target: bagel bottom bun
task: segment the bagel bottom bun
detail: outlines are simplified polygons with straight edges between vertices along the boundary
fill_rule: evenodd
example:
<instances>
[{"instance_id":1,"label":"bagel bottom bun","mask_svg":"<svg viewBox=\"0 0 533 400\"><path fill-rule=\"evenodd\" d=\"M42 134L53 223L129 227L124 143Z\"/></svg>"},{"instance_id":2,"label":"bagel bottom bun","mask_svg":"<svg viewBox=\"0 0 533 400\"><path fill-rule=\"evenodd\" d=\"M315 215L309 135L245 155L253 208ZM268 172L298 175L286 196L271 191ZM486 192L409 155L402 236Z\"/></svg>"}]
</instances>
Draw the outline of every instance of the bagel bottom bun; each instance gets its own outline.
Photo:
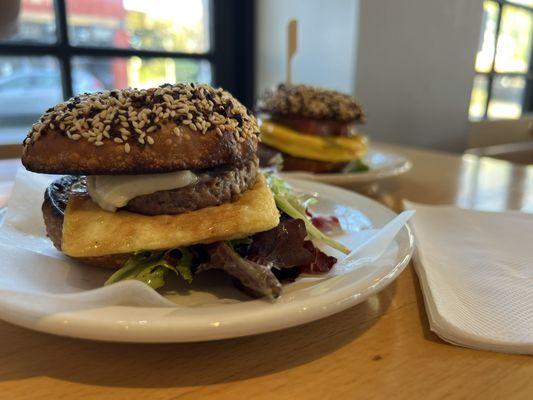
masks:
<instances>
[{"instance_id":1,"label":"bagel bottom bun","mask_svg":"<svg viewBox=\"0 0 533 400\"><path fill-rule=\"evenodd\" d=\"M283 159L283 171L306 171L314 173L331 173L340 172L350 163L344 162L329 162L319 161L291 156L265 144L261 143L259 146L258 152L260 160L260 165L265 168L274 166L272 160L276 160L276 155L281 155Z\"/></svg>"},{"instance_id":2,"label":"bagel bottom bun","mask_svg":"<svg viewBox=\"0 0 533 400\"><path fill-rule=\"evenodd\" d=\"M283 154L283 171L308 171L314 173L333 173L340 172L350 163L344 162L327 162L312 160L304 158L294 157L287 154Z\"/></svg>"}]
</instances>

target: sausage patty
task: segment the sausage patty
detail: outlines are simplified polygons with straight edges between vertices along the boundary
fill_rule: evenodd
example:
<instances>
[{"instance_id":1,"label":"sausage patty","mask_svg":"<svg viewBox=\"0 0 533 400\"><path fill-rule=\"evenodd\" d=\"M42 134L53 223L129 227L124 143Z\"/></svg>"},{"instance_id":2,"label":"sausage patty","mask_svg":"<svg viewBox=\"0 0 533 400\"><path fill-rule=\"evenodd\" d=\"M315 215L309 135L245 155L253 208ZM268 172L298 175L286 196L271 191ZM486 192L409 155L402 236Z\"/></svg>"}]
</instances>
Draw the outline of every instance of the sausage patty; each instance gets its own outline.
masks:
<instances>
[{"instance_id":1,"label":"sausage patty","mask_svg":"<svg viewBox=\"0 0 533 400\"><path fill-rule=\"evenodd\" d=\"M139 196L129 201L125 208L129 211L148 215L169 214L177 214L207 207L219 205L234 200L241 194L250 188L255 184L259 160L255 157L241 166L217 168L197 173L199 180L196 184L172 190L155 192L151 194Z\"/></svg>"}]
</instances>

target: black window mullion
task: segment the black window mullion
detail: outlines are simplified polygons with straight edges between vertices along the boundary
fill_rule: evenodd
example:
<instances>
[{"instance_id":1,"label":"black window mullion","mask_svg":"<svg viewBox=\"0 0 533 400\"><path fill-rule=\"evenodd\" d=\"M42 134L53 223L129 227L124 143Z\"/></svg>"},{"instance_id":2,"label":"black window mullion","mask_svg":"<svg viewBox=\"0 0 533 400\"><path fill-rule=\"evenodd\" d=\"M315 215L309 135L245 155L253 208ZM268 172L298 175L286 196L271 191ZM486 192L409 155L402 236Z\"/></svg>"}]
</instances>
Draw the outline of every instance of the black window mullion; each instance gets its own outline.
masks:
<instances>
[{"instance_id":1,"label":"black window mullion","mask_svg":"<svg viewBox=\"0 0 533 400\"><path fill-rule=\"evenodd\" d=\"M123 57L131 57L136 56L144 58L174 58L197 59L205 59L212 60L214 56L210 53L186 53L169 51L155 50L147 50L123 48L95 47L79 46L68 46L68 52L73 55L92 56Z\"/></svg>"},{"instance_id":2,"label":"black window mullion","mask_svg":"<svg viewBox=\"0 0 533 400\"><path fill-rule=\"evenodd\" d=\"M247 0L227 0L223 1L211 0L211 8L214 20L213 27L213 49L215 62L214 67L214 82L230 92L245 105L249 108L253 108L254 100L254 33L255 1Z\"/></svg>"},{"instance_id":3,"label":"black window mullion","mask_svg":"<svg viewBox=\"0 0 533 400\"><path fill-rule=\"evenodd\" d=\"M523 108L522 112L529 112L533 111L533 49L531 49L530 54L528 71L528 75L526 78L526 85L523 102ZM533 19L533 9L531 9L531 15Z\"/></svg>"},{"instance_id":4,"label":"black window mullion","mask_svg":"<svg viewBox=\"0 0 533 400\"><path fill-rule=\"evenodd\" d=\"M494 49L490 71L488 75L487 88L487 94L485 107L483 119L488 119L488 110L492 95L492 88L495 75L495 63L498 47L499 37L501 25L504 3L498 0L498 14L495 34L495 38Z\"/></svg>"},{"instance_id":5,"label":"black window mullion","mask_svg":"<svg viewBox=\"0 0 533 400\"><path fill-rule=\"evenodd\" d=\"M185 53L168 51L112 48L72 46L50 45L22 44L15 44L8 43L4 44L0 44L0 54L21 55L53 55L57 57L61 57L62 52L68 56L79 56L128 57L137 56L143 58L165 58L188 59L202 59L214 61L214 54L210 53Z\"/></svg>"},{"instance_id":6,"label":"black window mullion","mask_svg":"<svg viewBox=\"0 0 533 400\"><path fill-rule=\"evenodd\" d=\"M58 41L58 56L61 67L61 75L63 94L65 100L73 96L72 74L71 65L71 57L69 49L70 47L68 37L68 30L66 8L65 0L57 0L55 1Z\"/></svg>"}]
</instances>

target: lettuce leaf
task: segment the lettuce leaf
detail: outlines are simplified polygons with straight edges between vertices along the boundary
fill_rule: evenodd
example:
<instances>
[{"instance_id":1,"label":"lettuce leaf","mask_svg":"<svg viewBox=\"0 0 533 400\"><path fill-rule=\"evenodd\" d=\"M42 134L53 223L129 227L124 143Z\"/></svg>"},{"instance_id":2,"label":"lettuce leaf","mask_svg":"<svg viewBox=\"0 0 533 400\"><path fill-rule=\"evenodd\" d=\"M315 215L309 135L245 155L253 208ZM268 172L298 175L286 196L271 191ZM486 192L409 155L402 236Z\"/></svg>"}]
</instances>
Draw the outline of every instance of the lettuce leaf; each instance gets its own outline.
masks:
<instances>
[{"instance_id":1,"label":"lettuce leaf","mask_svg":"<svg viewBox=\"0 0 533 400\"><path fill-rule=\"evenodd\" d=\"M352 251L342 244L327 236L314 226L312 222L306 214L306 208L316 200L315 196L302 199L297 195L289 184L279 177L273 174L267 174L266 178L275 200L277 207L291 217L297 219L303 220L309 237L325 244L348 255Z\"/></svg>"},{"instance_id":2,"label":"lettuce leaf","mask_svg":"<svg viewBox=\"0 0 533 400\"><path fill-rule=\"evenodd\" d=\"M193 277L192 270L192 266L193 258L192 254L188 249L184 248L180 248L179 251L181 254L181 258L177 262L174 268L175 273L176 272L177 276L183 278L188 284L192 283Z\"/></svg>"},{"instance_id":3,"label":"lettuce leaf","mask_svg":"<svg viewBox=\"0 0 533 400\"><path fill-rule=\"evenodd\" d=\"M162 287L165 283L165 279L169 271L173 271L177 276L182 278L190 284L192 281L192 255L188 249L180 248L166 251L143 251L137 252L129 258L122 268L118 270L106 281L104 285L109 285L124 280L131 279L135 279L143 282L155 289Z\"/></svg>"},{"instance_id":4,"label":"lettuce leaf","mask_svg":"<svg viewBox=\"0 0 533 400\"><path fill-rule=\"evenodd\" d=\"M348 173L365 172L369 170L370 169L368 165L361 160L355 160L351 162L344 168L344 172Z\"/></svg>"}]
</instances>

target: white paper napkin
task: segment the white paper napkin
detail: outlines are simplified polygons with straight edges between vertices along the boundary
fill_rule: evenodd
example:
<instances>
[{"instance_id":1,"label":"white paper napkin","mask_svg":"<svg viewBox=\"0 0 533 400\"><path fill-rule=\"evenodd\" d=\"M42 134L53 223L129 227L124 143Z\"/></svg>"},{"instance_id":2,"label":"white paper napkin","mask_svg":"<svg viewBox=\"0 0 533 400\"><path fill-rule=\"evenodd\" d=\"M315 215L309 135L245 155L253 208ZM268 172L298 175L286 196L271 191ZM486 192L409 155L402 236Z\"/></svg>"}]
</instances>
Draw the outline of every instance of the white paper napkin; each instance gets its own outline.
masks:
<instances>
[{"instance_id":1,"label":"white paper napkin","mask_svg":"<svg viewBox=\"0 0 533 400\"><path fill-rule=\"evenodd\" d=\"M8 211L4 222L0 228L0 317L10 320L10 315L21 314L30 319L37 319L54 313L117 305L152 307L173 307L178 306L141 282L129 280L105 287L101 287L110 274L109 270L81 265L58 252L46 237L41 210L44 190L55 177L31 173L21 168L17 175L12 196L8 204ZM409 218L411 214L407 213L396 219L384 229L369 229L346 234L342 241L372 262L372 254L382 262L394 262L398 249L393 240L397 232ZM339 274L348 273L361 266L361 262L352 255L344 263L341 259L330 273L322 276L327 279ZM377 241L383 245L377 246Z\"/></svg>"},{"instance_id":2,"label":"white paper napkin","mask_svg":"<svg viewBox=\"0 0 533 400\"><path fill-rule=\"evenodd\" d=\"M2 207L6 205L9 198L11 194L13 183L11 182L0 182L0 207Z\"/></svg>"},{"instance_id":3,"label":"white paper napkin","mask_svg":"<svg viewBox=\"0 0 533 400\"><path fill-rule=\"evenodd\" d=\"M533 354L533 215L514 211L504 212L487 212L462 209L450 206L430 206L405 202L406 208L416 210L416 214L411 223L415 235L417 247L415 259L415 265L423 292L431 329L443 339L452 343L467 347L503 352Z\"/></svg>"}]
</instances>

